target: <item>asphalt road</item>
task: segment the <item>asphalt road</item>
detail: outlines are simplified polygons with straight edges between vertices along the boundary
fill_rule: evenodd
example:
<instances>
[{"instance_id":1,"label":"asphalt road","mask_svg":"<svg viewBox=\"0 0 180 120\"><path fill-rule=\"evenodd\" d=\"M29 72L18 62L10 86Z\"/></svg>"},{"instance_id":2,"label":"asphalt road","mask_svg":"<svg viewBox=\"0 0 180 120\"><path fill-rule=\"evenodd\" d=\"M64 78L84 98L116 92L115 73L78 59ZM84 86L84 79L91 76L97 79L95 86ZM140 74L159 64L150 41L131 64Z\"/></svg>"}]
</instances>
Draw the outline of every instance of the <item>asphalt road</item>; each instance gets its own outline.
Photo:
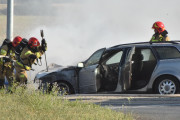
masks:
<instances>
[{"instance_id":1,"label":"asphalt road","mask_svg":"<svg viewBox=\"0 0 180 120\"><path fill-rule=\"evenodd\" d=\"M80 94L76 95L71 95L64 97L72 101L79 99L83 101L81 102L89 102L101 105L101 106L110 108L113 110L120 111L126 113L131 113L134 117L137 120L180 120L180 94L174 95L164 95L146 94Z\"/></svg>"}]
</instances>

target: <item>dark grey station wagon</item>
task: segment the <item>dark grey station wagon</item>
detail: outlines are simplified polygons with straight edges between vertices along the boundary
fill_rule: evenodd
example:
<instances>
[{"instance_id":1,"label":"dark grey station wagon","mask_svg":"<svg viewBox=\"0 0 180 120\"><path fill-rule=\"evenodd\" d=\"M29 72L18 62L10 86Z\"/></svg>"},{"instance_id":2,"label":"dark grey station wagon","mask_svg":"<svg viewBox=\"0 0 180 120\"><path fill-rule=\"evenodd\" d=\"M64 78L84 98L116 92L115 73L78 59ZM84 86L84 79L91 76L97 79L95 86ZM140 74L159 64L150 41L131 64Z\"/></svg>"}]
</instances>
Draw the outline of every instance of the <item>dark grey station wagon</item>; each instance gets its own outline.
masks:
<instances>
[{"instance_id":1,"label":"dark grey station wagon","mask_svg":"<svg viewBox=\"0 0 180 120\"><path fill-rule=\"evenodd\" d=\"M96 51L85 61L80 63L76 66L65 67L59 66L48 70L50 71L42 71L37 74L34 81L39 84L39 89L47 84L45 83L50 83L50 86L57 82L59 89L59 91L65 94L69 94L100 93L117 93L140 92L147 92L161 94L174 94L179 92L180 84L180 46L179 41L169 41L167 42L161 42L151 43L147 42L135 43L123 44L115 46L108 48L103 48Z\"/></svg>"}]
</instances>

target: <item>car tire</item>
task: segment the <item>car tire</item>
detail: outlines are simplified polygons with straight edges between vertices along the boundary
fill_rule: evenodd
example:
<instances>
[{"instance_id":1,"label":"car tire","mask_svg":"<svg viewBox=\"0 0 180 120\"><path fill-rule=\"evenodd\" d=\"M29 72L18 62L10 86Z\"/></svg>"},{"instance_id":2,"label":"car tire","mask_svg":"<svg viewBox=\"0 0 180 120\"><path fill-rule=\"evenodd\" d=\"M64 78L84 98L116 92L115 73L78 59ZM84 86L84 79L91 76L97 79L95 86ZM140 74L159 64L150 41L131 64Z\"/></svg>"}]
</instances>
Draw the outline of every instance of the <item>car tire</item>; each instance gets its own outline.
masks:
<instances>
[{"instance_id":1,"label":"car tire","mask_svg":"<svg viewBox=\"0 0 180 120\"><path fill-rule=\"evenodd\" d=\"M155 86L155 93L164 95L165 94L174 94L178 92L179 92L179 85L180 87L179 83L176 78L169 76L166 76L159 78Z\"/></svg>"},{"instance_id":2,"label":"car tire","mask_svg":"<svg viewBox=\"0 0 180 120\"><path fill-rule=\"evenodd\" d=\"M64 82L58 82L58 95L68 95L72 93L71 90L71 89L70 85Z\"/></svg>"}]
</instances>

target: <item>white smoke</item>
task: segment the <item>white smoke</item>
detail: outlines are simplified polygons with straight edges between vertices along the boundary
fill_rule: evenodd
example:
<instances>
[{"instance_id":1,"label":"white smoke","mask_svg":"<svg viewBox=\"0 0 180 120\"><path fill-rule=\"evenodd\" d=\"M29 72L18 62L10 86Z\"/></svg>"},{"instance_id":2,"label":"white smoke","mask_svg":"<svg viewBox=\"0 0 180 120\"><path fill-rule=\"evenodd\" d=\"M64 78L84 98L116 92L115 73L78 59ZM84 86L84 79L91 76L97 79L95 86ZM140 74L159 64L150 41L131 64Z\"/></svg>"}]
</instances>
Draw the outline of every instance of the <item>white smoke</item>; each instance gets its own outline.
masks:
<instances>
[{"instance_id":1,"label":"white smoke","mask_svg":"<svg viewBox=\"0 0 180 120\"><path fill-rule=\"evenodd\" d=\"M44 20L50 21L45 24L40 23L31 30L27 36L28 37L34 36L41 40L40 35L40 30L44 28L45 35L48 45L47 57L48 63L56 63L64 66L67 65L76 65L76 63L83 61L89 57L92 53L98 49L124 43L140 42L144 41L149 41L154 31L151 29L152 25L155 21L162 21L165 25L171 39L176 40L180 39L179 33L180 31L179 25L180 27L180 10L179 6L180 2L179 0L173 0L169 1L161 0L100 0L73 0L69 2L66 0L61 0L60 4L51 4L51 6L46 9L45 14L47 10L51 15ZM37 2L38 6L44 7L42 5L48 6L45 2L41 4L43 2ZM58 9L54 10L50 7L56 7L58 6ZM33 7L31 10L33 11Z\"/></svg>"}]
</instances>

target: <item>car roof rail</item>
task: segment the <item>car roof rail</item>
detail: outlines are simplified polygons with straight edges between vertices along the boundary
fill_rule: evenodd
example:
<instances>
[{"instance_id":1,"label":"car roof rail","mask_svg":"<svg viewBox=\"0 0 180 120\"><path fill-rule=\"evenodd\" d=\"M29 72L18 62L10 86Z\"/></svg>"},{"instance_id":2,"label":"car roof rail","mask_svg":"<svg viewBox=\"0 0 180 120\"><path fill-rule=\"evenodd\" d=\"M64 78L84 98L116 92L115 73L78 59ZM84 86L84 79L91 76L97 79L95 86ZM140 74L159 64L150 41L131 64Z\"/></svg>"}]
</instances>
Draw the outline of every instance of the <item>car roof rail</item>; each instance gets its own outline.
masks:
<instances>
[{"instance_id":1,"label":"car roof rail","mask_svg":"<svg viewBox=\"0 0 180 120\"><path fill-rule=\"evenodd\" d=\"M149 42L150 44L161 43L170 43L175 44L179 44L180 41L178 40L174 40L172 41L166 41L154 42Z\"/></svg>"},{"instance_id":2,"label":"car roof rail","mask_svg":"<svg viewBox=\"0 0 180 120\"><path fill-rule=\"evenodd\" d=\"M167 41L155 42L139 42L133 43L121 44L110 47L112 48L124 45L139 44L149 44L147 43L151 44L162 43L166 43L179 44L180 40L175 40L171 41Z\"/></svg>"},{"instance_id":3,"label":"car roof rail","mask_svg":"<svg viewBox=\"0 0 180 120\"><path fill-rule=\"evenodd\" d=\"M137 42L135 43L129 43L116 45L111 47L111 48L120 46L125 45L138 44L142 44L149 43L151 42Z\"/></svg>"}]
</instances>

